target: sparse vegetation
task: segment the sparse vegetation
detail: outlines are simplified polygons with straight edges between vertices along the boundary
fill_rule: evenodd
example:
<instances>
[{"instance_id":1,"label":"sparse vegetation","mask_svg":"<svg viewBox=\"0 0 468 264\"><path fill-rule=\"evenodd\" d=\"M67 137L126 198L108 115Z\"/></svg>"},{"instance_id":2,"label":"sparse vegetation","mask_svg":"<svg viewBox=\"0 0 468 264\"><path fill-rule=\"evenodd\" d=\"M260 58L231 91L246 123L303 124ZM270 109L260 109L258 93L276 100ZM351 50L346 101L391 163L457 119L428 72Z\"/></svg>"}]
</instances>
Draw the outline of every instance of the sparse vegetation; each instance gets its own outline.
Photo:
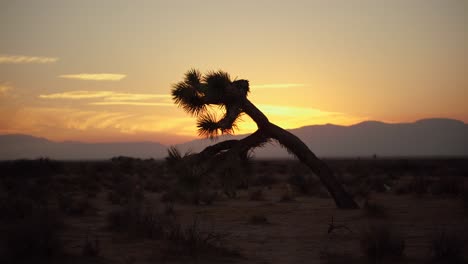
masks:
<instances>
[{"instance_id":1,"label":"sparse vegetation","mask_svg":"<svg viewBox=\"0 0 468 264\"><path fill-rule=\"evenodd\" d=\"M122 208L110 212L107 217L108 228L113 231L124 232L132 236L141 237L152 239L159 239L163 237L164 233L164 229L168 222L173 221L167 216L161 213L155 208L151 206L143 206L142 204L134 203L130 203Z\"/></svg>"},{"instance_id":2,"label":"sparse vegetation","mask_svg":"<svg viewBox=\"0 0 468 264\"><path fill-rule=\"evenodd\" d=\"M60 236L60 232L63 227L63 221L56 212L44 207L34 207L28 214L19 219L17 219L2 230L2 241L5 247L4 252L3 263L23 263L32 261L37 262L47 262L47 260L59 258L63 255L63 245Z\"/></svg>"},{"instance_id":3,"label":"sparse vegetation","mask_svg":"<svg viewBox=\"0 0 468 264\"><path fill-rule=\"evenodd\" d=\"M465 178L457 175L467 175L466 162L454 160L431 161L419 160L396 161L383 159L371 160L327 160L353 194L364 201L362 209L363 217L358 212L334 210L331 201L317 198L317 186L324 190L316 177L296 161L251 161L254 172L250 177L231 169L230 176L236 179L223 179L214 171L204 174L199 185L184 181L162 161L134 159L121 157L112 161L80 162L58 162L45 159L37 161L0 162L0 263L65 263L70 259L87 262L116 261L137 263L146 258L159 262L176 262L220 263L235 261L241 251L250 262L252 248L246 248L261 242L256 253L267 261L275 263L276 252L301 252L313 262L318 255L304 250L303 245L327 243L328 251L321 250L320 261L327 263L363 263L359 256L357 239L361 241L363 255L372 262L396 262L400 251L402 238L398 232L414 234L430 244L430 248L424 243L414 244L414 239L408 239L408 261L439 263L464 263L463 255L466 248L463 225L467 216L459 212L461 206L467 213L468 203ZM397 220L389 236L368 230L368 235L355 236L356 227L367 222L380 222L393 219ZM422 194L416 199L412 196L395 196L394 192L379 192L379 182L387 184L397 192L399 186L404 186L407 194ZM297 239L300 243L286 246L271 242L272 233L280 239L285 237ZM448 223L458 228L433 237L426 235ZM328 225L331 235L326 235L327 221L321 214L332 212L341 221ZM122 256L113 256L108 253L116 250L129 257L124 261ZM226 199L225 192L230 190L237 199ZM280 203L294 200L297 196L296 203ZM232 250L230 245L234 245L240 249ZM247 202L251 200L275 202ZM94 227L92 232L86 231L90 226ZM356 167L350 171L349 164ZM196 217L196 223L189 221Z\"/></svg>"},{"instance_id":4,"label":"sparse vegetation","mask_svg":"<svg viewBox=\"0 0 468 264\"><path fill-rule=\"evenodd\" d=\"M166 235L166 239L169 241L168 246L163 253L163 260L178 259L183 259L188 257L191 259L214 259L240 257L240 253L235 250L227 248L225 244L225 240L230 235L227 233L218 233L218 232L202 230L199 221L195 218L192 223L184 228L178 223L172 223Z\"/></svg>"}]
</instances>

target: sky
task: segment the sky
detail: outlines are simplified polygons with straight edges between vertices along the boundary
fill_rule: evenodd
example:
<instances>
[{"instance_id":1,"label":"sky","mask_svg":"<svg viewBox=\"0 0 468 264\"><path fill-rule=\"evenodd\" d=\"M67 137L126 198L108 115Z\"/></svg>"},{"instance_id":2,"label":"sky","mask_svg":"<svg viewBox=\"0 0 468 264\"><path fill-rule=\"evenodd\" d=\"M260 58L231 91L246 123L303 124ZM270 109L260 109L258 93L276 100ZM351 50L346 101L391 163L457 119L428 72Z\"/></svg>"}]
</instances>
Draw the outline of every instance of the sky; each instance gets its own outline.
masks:
<instances>
[{"instance_id":1,"label":"sky","mask_svg":"<svg viewBox=\"0 0 468 264\"><path fill-rule=\"evenodd\" d=\"M454 0L335 1L331 0L248 1L192 0L153 1L83 0L79 1L45 0L0 0L0 134L19 133L42 137L56 141L106 142L115 141L154 141L166 144L174 144L197 138L196 120L174 104L169 96L172 85L182 80L184 73L193 67L203 72L213 70L227 71L233 79L249 79L251 91L249 99L275 123L285 128L327 123L349 125L368 120L391 122L410 122L425 118L442 117L468 121L468 1ZM237 134L253 132L257 127L248 117L244 117Z\"/></svg>"}]
</instances>

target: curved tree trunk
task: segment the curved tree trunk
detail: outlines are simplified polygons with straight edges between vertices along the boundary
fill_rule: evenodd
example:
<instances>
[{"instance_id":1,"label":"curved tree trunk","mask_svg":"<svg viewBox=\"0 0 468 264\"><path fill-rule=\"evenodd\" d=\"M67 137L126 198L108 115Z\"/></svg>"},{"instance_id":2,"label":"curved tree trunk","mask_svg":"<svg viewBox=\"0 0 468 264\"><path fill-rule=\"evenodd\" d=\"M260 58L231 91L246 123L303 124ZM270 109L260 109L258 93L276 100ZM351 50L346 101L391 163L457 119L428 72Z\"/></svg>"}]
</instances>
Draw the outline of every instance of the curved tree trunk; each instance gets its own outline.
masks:
<instances>
[{"instance_id":1,"label":"curved tree trunk","mask_svg":"<svg viewBox=\"0 0 468 264\"><path fill-rule=\"evenodd\" d=\"M335 177L332 171L324 162L317 158L313 152L296 136L289 132L269 122L265 115L245 97L243 108L244 112L250 116L257 124L260 131L263 131L265 137L273 138L277 140L291 152L295 154L301 162L305 163L319 178L320 180L325 186L335 201L338 208L349 209L359 208L357 204L349 193L344 189L342 185Z\"/></svg>"}]
</instances>

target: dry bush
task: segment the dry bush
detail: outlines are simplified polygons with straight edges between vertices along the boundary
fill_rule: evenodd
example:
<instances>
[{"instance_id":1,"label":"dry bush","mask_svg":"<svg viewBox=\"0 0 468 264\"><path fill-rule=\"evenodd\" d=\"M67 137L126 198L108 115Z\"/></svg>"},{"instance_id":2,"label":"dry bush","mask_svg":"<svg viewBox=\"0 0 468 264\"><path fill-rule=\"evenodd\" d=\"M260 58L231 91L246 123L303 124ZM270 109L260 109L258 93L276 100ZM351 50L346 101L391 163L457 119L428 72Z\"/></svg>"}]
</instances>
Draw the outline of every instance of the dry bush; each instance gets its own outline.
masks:
<instances>
[{"instance_id":1,"label":"dry bush","mask_svg":"<svg viewBox=\"0 0 468 264\"><path fill-rule=\"evenodd\" d=\"M391 227L387 225L380 225L378 226L372 226L361 234L360 241L361 249L364 255L373 263L380 263L381 260L388 259L393 260L402 259L405 247L405 241L400 235L395 233Z\"/></svg>"},{"instance_id":2,"label":"dry bush","mask_svg":"<svg viewBox=\"0 0 468 264\"><path fill-rule=\"evenodd\" d=\"M172 221L172 218L159 212L153 206L144 206L140 204L131 202L124 207L110 212L107 216L107 226L112 231L125 232L129 235L137 237L142 237L152 239L159 239L163 237L165 225Z\"/></svg>"},{"instance_id":3,"label":"dry bush","mask_svg":"<svg viewBox=\"0 0 468 264\"><path fill-rule=\"evenodd\" d=\"M431 253L433 261L437 263L443 263L452 264L465 263L463 260L463 250L465 242L457 233L444 230L440 232L433 238L431 246Z\"/></svg>"},{"instance_id":4,"label":"dry bush","mask_svg":"<svg viewBox=\"0 0 468 264\"><path fill-rule=\"evenodd\" d=\"M226 238L230 235L227 233L221 233L213 231L207 231L202 229L199 220L195 219L190 225L183 227L177 222L172 222L168 227L165 237L168 243L166 248L163 253L163 261L174 259L186 259L186 258L198 260L205 260L213 258L236 258L240 257L240 253L225 246Z\"/></svg>"},{"instance_id":5,"label":"dry bush","mask_svg":"<svg viewBox=\"0 0 468 264\"><path fill-rule=\"evenodd\" d=\"M328 192L324 188L320 181L311 175L298 174L294 174L288 178L288 183L296 189L302 194L305 195L317 196L322 197L329 197Z\"/></svg>"},{"instance_id":6,"label":"dry bush","mask_svg":"<svg viewBox=\"0 0 468 264\"><path fill-rule=\"evenodd\" d=\"M118 179L114 184L111 191L108 194L108 200L113 204L117 204L122 205L127 203L132 200L137 200L142 201L144 198L144 190L141 184L135 175L120 175Z\"/></svg>"}]
</instances>

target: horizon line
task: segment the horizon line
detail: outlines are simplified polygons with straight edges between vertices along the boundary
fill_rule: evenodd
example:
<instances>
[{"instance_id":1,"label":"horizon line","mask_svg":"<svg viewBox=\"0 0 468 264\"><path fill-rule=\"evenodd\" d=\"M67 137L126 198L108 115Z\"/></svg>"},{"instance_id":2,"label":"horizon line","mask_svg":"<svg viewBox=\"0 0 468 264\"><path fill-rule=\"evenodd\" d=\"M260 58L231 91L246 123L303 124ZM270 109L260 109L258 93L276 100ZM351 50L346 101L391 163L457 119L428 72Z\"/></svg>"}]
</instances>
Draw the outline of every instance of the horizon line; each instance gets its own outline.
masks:
<instances>
[{"instance_id":1,"label":"horizon line","mask_svg":"<svg viewBox=\"0 0 468 264\"><path fill-rule=\"evenodd\" d=\"M173 144L166 144L159 141L147 140L131 141L133 140L125 141L83 141L71 139L63 140L56 140L52 139L42 136L36 136L31 134L17 133L4 133L0 132L0 136L25 136L32 137L45 140L56 143L70 143L93 144L101 144L124 143L157 143L161 145L168 146L173 146L183 144L194 141L199 140L203 140L207 138L187 136L188 141L184 141L179 143ZM339 127L351 127L366 123L374 122L384 124L394 125L395 124L412 124L427 120L449 120L459 122L467 126L468 124L461 120L453 118L439 117L431 117L429 118L425 118L417 119L413 121L403 122L393 122L385 121L371 120L371 119L362 121L349 125L340 125L331 123L319 124L314 124L308 125L292 128L282 128L288 130L294 130L314 126L327 126L331 125ZM246 135L251 133L244 133L240 134L228 134L220 135L216 138L219 139L225 137Z\"/></svg>"}]
</instances>

